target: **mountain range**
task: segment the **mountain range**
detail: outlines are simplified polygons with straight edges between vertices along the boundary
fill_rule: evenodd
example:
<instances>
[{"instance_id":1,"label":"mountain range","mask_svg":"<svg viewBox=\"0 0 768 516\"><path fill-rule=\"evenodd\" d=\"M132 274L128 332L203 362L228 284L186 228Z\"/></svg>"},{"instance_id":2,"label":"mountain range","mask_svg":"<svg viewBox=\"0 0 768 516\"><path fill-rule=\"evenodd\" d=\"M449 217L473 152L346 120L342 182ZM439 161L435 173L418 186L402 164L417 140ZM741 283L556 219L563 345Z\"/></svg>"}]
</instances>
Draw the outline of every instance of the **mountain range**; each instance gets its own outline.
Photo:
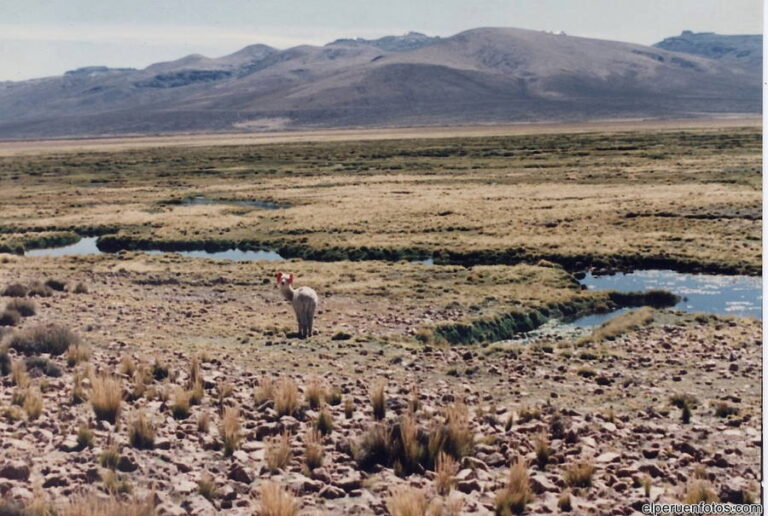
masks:
<instances>
[{"instance_id":1,"label":"mountain range","mask_svg":"<svg viewBox=\"0 0 768 516\"><path fill-rule=\"evenodd\" d=\"M93 66L67 72L61 76L14 82L0 82L0 139L198 132L220 132L348 127L438 125L548 121L574 121L604 119L675 118L761 113L762 36L726 36L688 31L651 46L511 28L477 28L444 38L415 33L374 39L340 39L323 46L302 46L281 50L257 43L218 59L195 54L139 69Z\"/></svg>"}]
</instances>

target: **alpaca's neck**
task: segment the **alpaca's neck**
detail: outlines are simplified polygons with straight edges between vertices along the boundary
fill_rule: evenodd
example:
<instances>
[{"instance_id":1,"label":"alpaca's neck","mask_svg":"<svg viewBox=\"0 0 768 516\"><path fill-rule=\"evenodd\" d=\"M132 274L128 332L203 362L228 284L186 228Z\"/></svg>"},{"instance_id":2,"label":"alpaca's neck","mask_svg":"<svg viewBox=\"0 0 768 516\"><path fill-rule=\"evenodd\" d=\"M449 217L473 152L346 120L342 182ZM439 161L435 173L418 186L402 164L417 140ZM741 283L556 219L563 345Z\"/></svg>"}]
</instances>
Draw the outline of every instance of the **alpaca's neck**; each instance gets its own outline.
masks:
<instances>
[{"instance_id":1,"label":"alpaca's neck","mask_svg":"<svg viewBox=\"0 0 768 516\"><path fill-rule=\"evenodd\" d=\"M280 289L285 299L289 301L293 301L295 291L291 285L286 284L284 285L280 285Z\"/></svg>"}]
</instances>

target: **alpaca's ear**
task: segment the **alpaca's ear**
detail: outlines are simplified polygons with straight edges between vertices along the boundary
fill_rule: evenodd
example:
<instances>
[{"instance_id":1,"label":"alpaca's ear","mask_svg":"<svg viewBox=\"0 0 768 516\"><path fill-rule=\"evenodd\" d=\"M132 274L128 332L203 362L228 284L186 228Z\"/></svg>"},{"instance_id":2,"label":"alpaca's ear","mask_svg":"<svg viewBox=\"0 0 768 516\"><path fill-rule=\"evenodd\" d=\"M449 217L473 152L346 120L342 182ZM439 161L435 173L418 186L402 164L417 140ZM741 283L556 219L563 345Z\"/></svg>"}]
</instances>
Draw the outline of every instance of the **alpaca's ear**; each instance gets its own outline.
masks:
<instances>
[{"instance_id":1,"label":"alpaca's ear","mask_svg":"<svg viewBox=\"0 0 768 516\"><path fill-rule=\"evenodd\" d=\"M281 279L282 279L283 273L279 271L278 271L275 276L276 278L276 282L279 283L280 283Z\"/></svg>"},{"instance_id":2,"label":"alpaca's ear","mask_svg":"<svg viewBox=\"0 0 768 516\"><path fill-rule=\"evenodd\" d=\"M294 275L291 273L289 276L288 283L291 284L293 283L294 279Z\"/></svg>"}]
</instances>

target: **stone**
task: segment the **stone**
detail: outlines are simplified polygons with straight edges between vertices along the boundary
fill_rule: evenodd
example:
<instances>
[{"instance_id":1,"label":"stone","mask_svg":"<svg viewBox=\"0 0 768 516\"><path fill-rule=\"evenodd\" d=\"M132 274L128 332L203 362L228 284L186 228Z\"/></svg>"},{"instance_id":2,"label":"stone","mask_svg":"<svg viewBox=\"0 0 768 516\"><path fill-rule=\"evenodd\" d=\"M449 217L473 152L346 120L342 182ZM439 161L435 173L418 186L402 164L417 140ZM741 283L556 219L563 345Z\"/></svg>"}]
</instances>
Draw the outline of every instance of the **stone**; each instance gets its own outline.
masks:
<instances>
[{"instance_id":1,"label":"stone","mask_svg":"<svg viewBox=\"0 0 768 516\"><path fill-rule=\"evenodd\" d=\"M30 469L28 465L20 461L11 461L0 465L0 478L6 478L11 480L28 481L30 474Z\"/></svg>"},{"instance_id":2,"label":"stone","mask_svg":"<svg viewBox=\"0 0 768 516\"><path fill-rule=\"evenodd\" d=\"M181 507L187 511L187 514L194 516L213 516L217 513L216 509L211 502L201 495L197 494L190 497L181 502Z\"/></svg>"},{"instance_id":3,"label":"stone","mask_svg":"<svg viewBox=\"0 0 768 516\"><path fill-rule=\"evenodd\" d=\"M541 494L545 492L554 492L558 491L557 486L548 478L543 474L536 474L530 477L530 483L531 487L536 494Z\"/></svg>"},{"instance_id":4,"label":"stone","mask_svg":"<svg viewBox=\"0 0 768 516\"><path fill-rule=\"evenodd\" d=\"M228 478L235 481L247 484L253 482L254 475L241 465L235 462L230 468L228 474Z\"/></svg>"},{"instance_id":5,"label":"stone","mask_svg":"<svg viewBox=\"0 0 768 516\"><path fill-rule=\"evenodd\" d=\"M327 499L334 499L344 497L346 494L344 490L332 485L327 485L319 491L319 496Z\"/></svg>"}]
</instances>

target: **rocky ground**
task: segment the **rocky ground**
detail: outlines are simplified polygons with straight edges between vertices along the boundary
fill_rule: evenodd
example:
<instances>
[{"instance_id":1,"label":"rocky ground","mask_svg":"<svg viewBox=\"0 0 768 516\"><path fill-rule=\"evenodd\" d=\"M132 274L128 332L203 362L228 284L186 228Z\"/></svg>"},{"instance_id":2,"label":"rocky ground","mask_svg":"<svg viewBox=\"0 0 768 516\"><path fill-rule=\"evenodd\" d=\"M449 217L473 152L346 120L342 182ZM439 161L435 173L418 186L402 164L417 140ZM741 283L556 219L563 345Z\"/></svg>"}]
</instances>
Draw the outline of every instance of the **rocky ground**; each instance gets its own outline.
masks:
<instances>
[{"instance_id":1,"label":"rocky ground","mask_svg":"<svg viewBox=\"0 0 768 516\"><path fill-rule=\"evenodd\" d=\"M136 283L136 276L161 277L143 261L87 262L11 258L0 269L0 286L46 280L55 269L68 285L46 297L32 297L37 314L22 318L13 332L53 322L70 327L90 353L43 356L58 367L27 361L28 386L16 370L0 377L0 491L5 503L61 505L88 492L126 500L151 498L159 514L292 514L267 511L264 484L271 480L293 496L300 514L425 514L428 501L434 514L492 513L499 508L500 493L515 491L528 513L558 513L570 507L573 514L634 514L648 501L681 501L699 487L724 501L743 501L759 497L761 439L761 325L756 321L664 313L651 325L613 340L595 343L551 332L530 341L467 347L424 346L413 339L375 338L388 321L369 322L365 312L369 298L341 297L319 321L319 335L305 342L285 336L293 317L273 289L258 295L273 300L258 322L249 321L256 301L245 299L245 291L168 281ZM114 424L97 417L92 405L102 373L118 379L121 392L120 412ZM426 454L442 431L467 445L442 447L457 463L436 473ZM410 424L421 457L409 466L393 448ZM275 393L291 379L299 389L297 408L280 417ZM314 428L327 429L330 414L332 430L319 438L323 464L311 469L306 464ZM129 435L141 413L155 433L152 445L137 446ZM370 435L383 427L390 448L378 455L372 453ZM198 376L203 397L186 412L178 408L194 387ZM371 398L379 384L384 388L385 414L378 421ZM288 435L287 464L275 465L281 435ZM516 484L509 469L521 460L529 481ZM20 402L19 393L43 400L39 417L33 403ZM10 348L11 365L30 358ZM315 409L309 405L317 391L325 393ZM16 298L0 297L0 308ZM227 435L238 441L227 451ZM403 512L404 499L415 512Z\"/></svg>"}]
</instances>

